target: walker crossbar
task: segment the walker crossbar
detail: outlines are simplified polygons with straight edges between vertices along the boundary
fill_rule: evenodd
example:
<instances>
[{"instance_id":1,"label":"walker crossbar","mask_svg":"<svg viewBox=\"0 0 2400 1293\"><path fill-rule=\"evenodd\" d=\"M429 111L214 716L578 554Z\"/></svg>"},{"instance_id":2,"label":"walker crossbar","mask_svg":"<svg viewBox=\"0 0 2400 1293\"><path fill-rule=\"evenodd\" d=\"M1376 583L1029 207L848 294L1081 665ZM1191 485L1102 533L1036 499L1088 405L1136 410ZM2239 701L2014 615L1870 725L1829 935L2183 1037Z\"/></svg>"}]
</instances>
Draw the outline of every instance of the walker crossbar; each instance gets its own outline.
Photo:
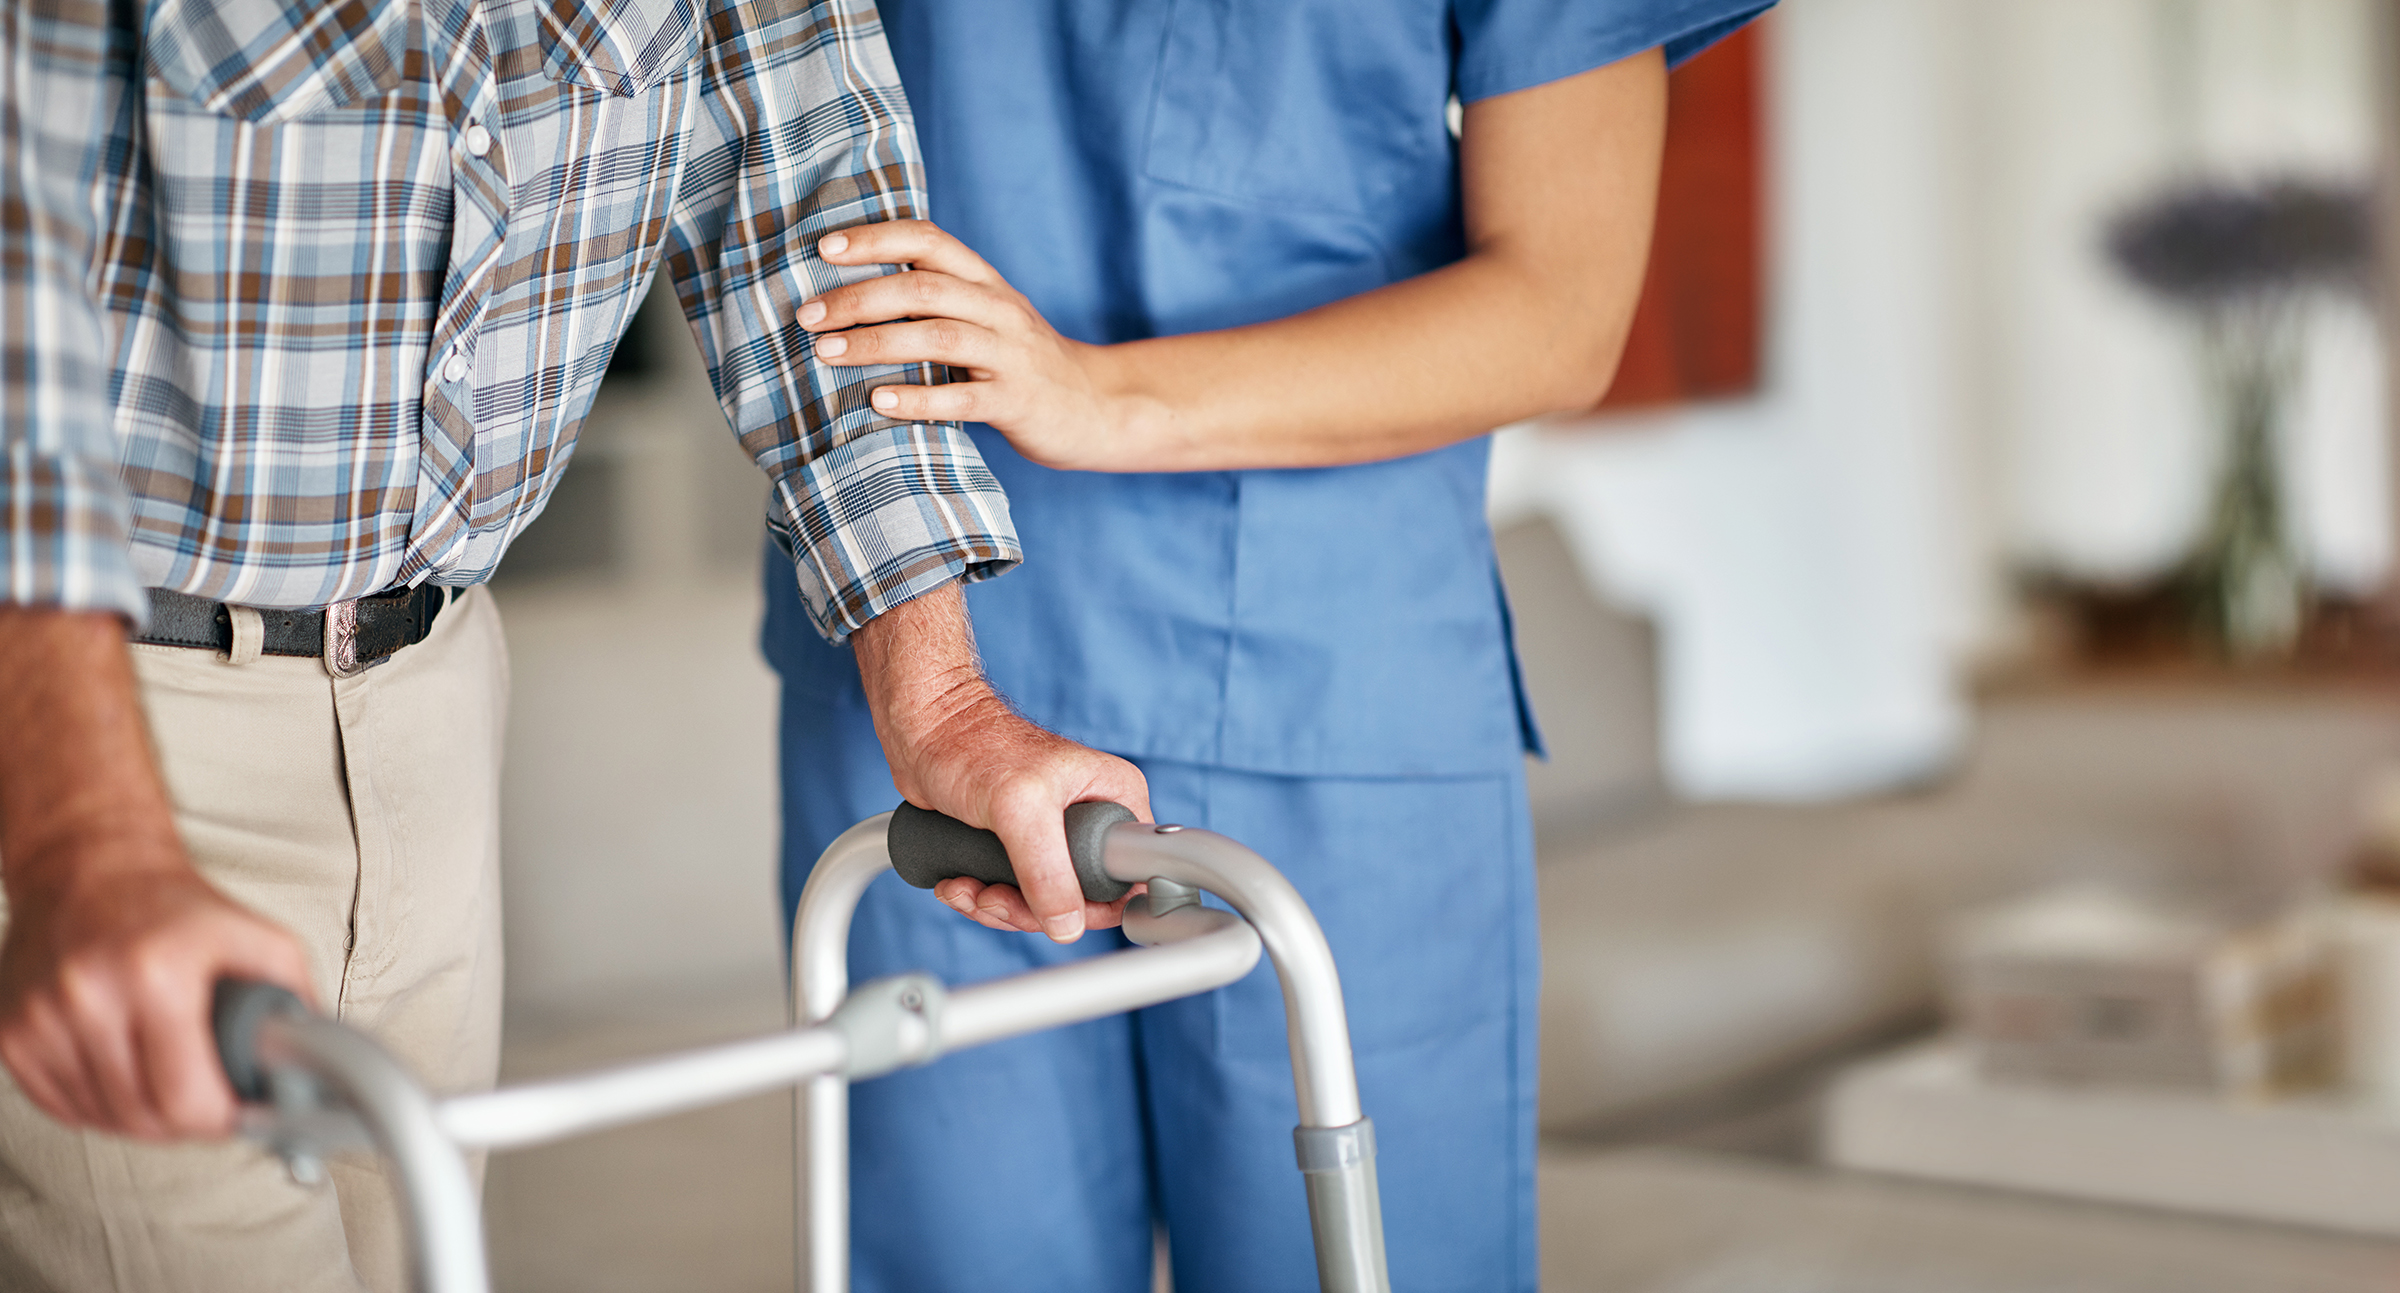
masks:
<instances>
[{"instance_id":1,"label":"walker crossbar","mask_svg":"<svg viewBox=\"0 0 2400 1293\"><path fill-rule=\"evenodd\" d=\"M1209 833L1126 823L1105 827L1107 872L1122 880L1149 879L1154 893L1128 904L1126 929L1137 948L955 990L917 974L847 989L847 924L866 883L887 868L884 814L851 829L826 851L804 892L795 926L795 1001L807 1027L484 1093L434 1100L382 1048L354 1029L309 1013L288 992L263 984L221 983L215 1004L220 1052L244 1105L242 1133L280 1154L298 1179L317 1180L325 1155L371 1145L392 1160L418 1288L425 1293L489 1293L481 1219L464 1155L469 1149L516 1149L799 1084L802 1146L800 1283L818 1293L847 1289L847 1082L930 1061L945 1052L1153 1005L1228 984L1251 971L1263 945L1282 973L1300 1101L1299 1153L1314 1222L1322 1287L1343 1293L1387 1291L1370 1125L1360 1116L1338 981L1316 925L1288 883L1248 851ZM1197 905L1184 887L1212 891L1248 918Z\"/></svg>"}]
</instances>

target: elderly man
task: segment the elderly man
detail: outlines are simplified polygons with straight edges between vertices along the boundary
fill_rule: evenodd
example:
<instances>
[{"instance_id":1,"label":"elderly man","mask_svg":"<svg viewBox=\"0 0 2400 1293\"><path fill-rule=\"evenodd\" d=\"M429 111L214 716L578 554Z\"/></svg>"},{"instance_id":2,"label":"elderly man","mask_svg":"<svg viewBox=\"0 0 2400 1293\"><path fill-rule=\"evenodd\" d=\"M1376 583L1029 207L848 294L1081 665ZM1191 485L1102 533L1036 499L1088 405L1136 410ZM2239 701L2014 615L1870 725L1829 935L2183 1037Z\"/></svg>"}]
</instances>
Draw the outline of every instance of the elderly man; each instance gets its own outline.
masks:
<instances>
[{"instance_id":1,"label":"elderly man","mask_svg":"<svg viewBox=\"0 0 2400 1293\"><path fill-rule=\"evenodd\" d=\"M210 984L225 975L273 979L384 1038L439 1087L470 1088L495 1076L499 997L496 785L508 666L485 580L556 483L619 333L663 260L737 436L774 483L770 521L794 557L800 596L821 634L851 643L899 787L912 799L998 829L1017 851L1062 874L1061 806L1103 796L1147 806L1138 772L1023 723L982 682L957 588L1018 560L1004 495L957 427L883 418L865 393L928 370L822 367L795 315L806 300L865 272L826 265L813 248L827 230L919 213L918 162L906 108L869 0L764 6L752 0L27 0L0 14L0 872L7 903L0 1004L0 1286L13 1290L351 1290L403 1282L389 1197L370 1164L339 1167L332 1191L299 1186L244 1146L140 1143L223 1138L234 1113L203 1028ZM1082 930L1075 897L1042 893L1060 941Z\"/></svg>"}]
</instances>

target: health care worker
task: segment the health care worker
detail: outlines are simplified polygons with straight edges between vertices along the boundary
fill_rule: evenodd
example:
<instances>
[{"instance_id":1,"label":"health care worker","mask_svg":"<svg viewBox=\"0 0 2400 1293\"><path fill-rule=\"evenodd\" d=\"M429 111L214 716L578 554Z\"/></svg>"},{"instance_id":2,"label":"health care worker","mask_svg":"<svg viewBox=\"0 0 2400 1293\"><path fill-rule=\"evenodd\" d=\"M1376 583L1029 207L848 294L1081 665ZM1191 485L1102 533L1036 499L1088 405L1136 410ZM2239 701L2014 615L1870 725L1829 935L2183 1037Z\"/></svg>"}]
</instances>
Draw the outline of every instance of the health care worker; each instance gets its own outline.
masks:
<instances>
[{"instance_id":1,"label":"health care worker","mask_svg":"<svg viewBox=\"0 0 2400 1293\"><path fill-rule=\"evenodd\" d=\"M828 261L915 265L804 305L821 363L932 361L957 366L953 385L878 391L887 414L967 421L1009 495L1027 555L1022 571L968 592L988 676L1035 722L1139 764L1157 816L1228 834L1283 868L1323 922L1346 987L1364 1104L1376 1124L1390 1263L1396 1289L1529 1289L1535 1286L1534 1125L1537 951L1522 755L1534 746L1483 511L1489 427L1597 400L1613 372L1644 271L1663 123L1665 70L1764 7L1756 0L883 0L883 16L924 148L934 221L859 228L821 244ZM1163 1223L1181 1293L1314 1289L1315 1269L1290 1130L1297 1120L1278 985L1266 963L1220 992L948 1057L853 1089L854 1264L861 1291L1148 1289L1154 1222ZM844 827L897 802L851 662L810 628L781 556L769 558L765 649L782 676L786 910L818 853ZM1123 948L1117 933L1058 943L1116 919L1057 874L1016 889L950 880L931 897L886 877L867 894L851 938L853 980L918 968L964 983Z\"/></svg>"}]
</instances>

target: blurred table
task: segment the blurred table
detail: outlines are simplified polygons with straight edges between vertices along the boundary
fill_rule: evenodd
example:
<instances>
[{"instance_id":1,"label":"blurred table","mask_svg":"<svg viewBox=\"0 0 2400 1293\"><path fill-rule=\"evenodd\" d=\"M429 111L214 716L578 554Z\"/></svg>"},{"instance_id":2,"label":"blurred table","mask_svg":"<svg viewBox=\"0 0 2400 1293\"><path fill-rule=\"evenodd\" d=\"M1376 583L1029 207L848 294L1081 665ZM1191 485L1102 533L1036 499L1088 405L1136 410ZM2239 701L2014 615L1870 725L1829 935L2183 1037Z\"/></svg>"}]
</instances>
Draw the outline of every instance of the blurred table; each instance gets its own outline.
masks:
<instances>
[{"instance_id":1,"label":"blurred table","mask_svg":"<svg viewBox=\"0 0 2400 1293\"><path fill-rule=\"evenodd\" d=\"M1979 1076L1964 1045L1939 1040L1857 1064L1836 1081L1824 1110L1822 1152L1830 1165L1945 1181L2400 1238L2400 1114L2329 1096L2246 1103L2187 1092L2115 1087L1993 1083Z\"/></svg>"}]
</instances>

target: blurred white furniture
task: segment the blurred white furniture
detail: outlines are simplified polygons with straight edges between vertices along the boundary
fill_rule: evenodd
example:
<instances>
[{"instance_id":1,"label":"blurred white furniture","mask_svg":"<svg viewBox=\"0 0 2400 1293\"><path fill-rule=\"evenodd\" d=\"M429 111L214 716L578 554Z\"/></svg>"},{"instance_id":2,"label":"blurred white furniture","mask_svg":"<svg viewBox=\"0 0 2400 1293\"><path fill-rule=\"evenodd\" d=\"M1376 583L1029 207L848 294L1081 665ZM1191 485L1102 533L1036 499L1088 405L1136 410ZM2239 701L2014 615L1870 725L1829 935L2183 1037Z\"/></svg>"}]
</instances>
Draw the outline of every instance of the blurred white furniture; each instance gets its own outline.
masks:
<instances>
[{"instance_id":1,"label":"blurred white furniture","mask_svg":"<svg viewBox=\"0 0 2400 1293\"><path fill-rule=\"evenodd\" d=\"M1859 1064L1837 1081L1825 1112L1823 1154L1832 1165L1952 1182L2400 1237L2400 1113L2331 1099L2248 1103L2161 1089L1994 1083L1979 1077L1964 1046L1939 1041Z\"/></svg>"},{"instance_id":2,"label":"blurred white furniture","mask_svg":"<svg viewBox=\"0 0 2400 1293\"><path fill-rule=\"evenodd\" d=\"M1551 1293L2389 1293L2400 1270L2400 1244L2367 1238L1996 1192L1934 1189L1912 1182L1685 1150L1553 1151L1542 1161L1543 1287Z\"/></svg>"},{"instance_id":3,"label":"blurred white furniture","mask_svg":"<svg viewBox=\"0 0 2400 1293\"><path fill-rule=\"evenodd\" d=\"M1588 1131L1933 1020L1940 926L1962 908L2072 878L2222 895L2279 890L2326 873L2348 857L2361 789L2376 768L2400 761L2400 689L2263 682L2238 688L2168 680L2020 689L1984 698L1969 751L1947 775L1912 792L1821 806L1676 804L1659 791L1644 699L1655 687L1641 629L1598 608L1558 566L1572 560L1557 539L1514 527L1501 538L1530 689L1557 757L1533 775L1540 857L1545 971L1542 1056L1543 1124L1553 1134Z\"/></svg>"}]
</instances>

